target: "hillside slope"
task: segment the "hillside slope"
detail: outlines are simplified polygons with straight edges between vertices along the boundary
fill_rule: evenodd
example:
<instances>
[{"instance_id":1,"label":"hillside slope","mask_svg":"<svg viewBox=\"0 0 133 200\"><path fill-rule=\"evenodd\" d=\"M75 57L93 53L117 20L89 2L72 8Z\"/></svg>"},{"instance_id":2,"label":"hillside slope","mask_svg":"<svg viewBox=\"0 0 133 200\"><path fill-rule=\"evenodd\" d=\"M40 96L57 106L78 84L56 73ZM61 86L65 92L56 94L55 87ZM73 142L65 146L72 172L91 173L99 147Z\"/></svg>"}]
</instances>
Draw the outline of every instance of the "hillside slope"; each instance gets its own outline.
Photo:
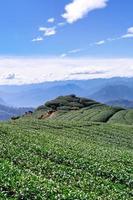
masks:
<instances>
[{"instance_id":1,"label":"hillside slope","mask_svg":"<svg viewBox=\"0 0 133 200\"><path fill-rule=\"evenodd\" d=\"M47 199L54 200L77 200L85 200L89 199L94 200L100 199L109 200L132 199L133 167L133 131L132 126L115 125L95 123L65 122L50 120L52 121L26 120L21 119L14 122L0 124L0 199L11 199L16 200L21 199L32 200L30 199L47 200Z\"/></svg>"},{"instance_id":2,"label":"hillside slope","mask_svg":"<svg viewBox=\"0 0 133 200\"><path fill-rule=\"evenodd\" d=\"M96 122L117 123L122 123L126 124L131 125L133 124L133 110L127 110L123 108L119 107L114 107L99 103L90 99L78 97L74 95L69 95L67 96L61 96L57 98L54 100L48 102L44 105L37 108L37 109L32 116L32 117L45 120L48 119L56 120L71 121L76 121L85 122L83 121L90 122Z\"/></svg>"},{"instance_id":3,"label":"hillside slope","mask_svg":"<svg viewBox=\"0 0 133 200\"><path fill-rule=\"evenodd\" d=\"M0 123L0 200L30 200L34 199L41 200L99 200L130 200L133 196L133 126L128 124L133 124L133 111L120 108L116 108L102 104L89 99L78 97L74 95L61 96L54 100L48 102L44 105L40 106L32 115L26 115L16 120Z\"/></svg>"}]
</instances>

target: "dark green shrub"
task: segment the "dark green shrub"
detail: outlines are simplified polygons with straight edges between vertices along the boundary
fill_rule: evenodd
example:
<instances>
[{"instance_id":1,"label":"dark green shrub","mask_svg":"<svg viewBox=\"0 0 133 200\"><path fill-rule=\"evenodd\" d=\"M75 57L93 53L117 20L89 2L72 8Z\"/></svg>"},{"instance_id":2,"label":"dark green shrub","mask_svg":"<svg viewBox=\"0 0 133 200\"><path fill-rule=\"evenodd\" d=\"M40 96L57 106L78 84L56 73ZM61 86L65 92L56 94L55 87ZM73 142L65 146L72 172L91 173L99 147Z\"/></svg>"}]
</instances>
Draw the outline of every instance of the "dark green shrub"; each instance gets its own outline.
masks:
<instances>
[{"instance_id":1,"label":"dark green shrub","mask_svg":"<svg viewBox=\"0 0 133 200\"><path fill-rule=\"evenodd\" d=\"M37 111L41 110L45 110L47 108L43 105L39 106L36 110L39 110Z\"/></svg>"},{"instance_id":2,"label":"dark green shrub","mask_svg":"<svg viewBox=\"0 0 133 200\"><path fill-rule=\"evenodd\" d=\"M59 110L64 110L68 111L72 109L71 108L70 106L62 106L57 109Z\"/></svg>"},{"instance_id":3,"label":"dark green shrub","mask_svg":"<svg viewBox=\"0 0 133 200\"><path fill-rule=\"evenodd\" d=\"M48 108L53 108L51 109L56 110L58 109L56 108L60 106L60 102L56 100L53 100L48 102L44 105Z\"/></svg>"},{"instance_id":4,"label":"dark green shrub","mask_svg":"<svg viewBox=\"0 0 133 200\"><path fill-rule=\"evenodd\" d=\"M81 104L77 102L71 102L70 101L69 106L74 107L82 108L85 107Z\"/></svg>"}]
</instances>

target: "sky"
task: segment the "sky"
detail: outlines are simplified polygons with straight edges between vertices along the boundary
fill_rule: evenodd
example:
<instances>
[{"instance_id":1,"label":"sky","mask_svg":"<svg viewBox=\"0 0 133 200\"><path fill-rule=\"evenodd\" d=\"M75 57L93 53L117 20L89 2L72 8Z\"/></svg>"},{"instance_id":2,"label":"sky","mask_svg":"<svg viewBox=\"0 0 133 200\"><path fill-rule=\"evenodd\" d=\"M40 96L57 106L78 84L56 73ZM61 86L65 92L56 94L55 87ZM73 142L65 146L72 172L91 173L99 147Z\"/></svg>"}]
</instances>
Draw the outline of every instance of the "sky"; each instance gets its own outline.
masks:
<instances>
[{"instance_id":1,"label":"sky","mask_svg":"<svg viewBox=\"0 0 133 200\"><path fill-rule=\"evenodd\" d=\"M133 0L47 0L1 0L0 5L0 79L0 84L14 84L35 83L47 81L76 79L83 79L122 76L133 76L133 9Z\"/></svg>"}]
</instances>

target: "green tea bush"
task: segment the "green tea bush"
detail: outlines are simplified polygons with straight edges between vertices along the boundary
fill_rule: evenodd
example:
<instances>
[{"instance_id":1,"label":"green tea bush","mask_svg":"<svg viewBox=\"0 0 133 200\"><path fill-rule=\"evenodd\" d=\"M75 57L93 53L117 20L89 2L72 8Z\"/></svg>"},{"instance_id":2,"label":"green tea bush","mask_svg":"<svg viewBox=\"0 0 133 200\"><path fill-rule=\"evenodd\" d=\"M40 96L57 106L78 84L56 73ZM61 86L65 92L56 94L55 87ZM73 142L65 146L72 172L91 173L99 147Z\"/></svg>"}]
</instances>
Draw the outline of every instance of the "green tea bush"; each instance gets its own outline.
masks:
<instances>
[{"instance_id":1,"label":"green tea bush","mask_svg":"<svg viewBox=\"0 0 133 200\"><path fill-rule=\"evenodd\" d=\"M42 121L31 119L21 119L15 122L1 123L0 127L0 199L5 200L11 199L16 200L21 199L30 200L34 199L41 200L73 200L101 199L109 200L132 199L133 179L133 153L132 149L133 145L133 131L132 126L117 125L98 123L82 122L76 121L50 120ZM87 111L85 109L83 113L84 115ZM72 113L76 111L71 111Z\"/></svg>"}]
</instances>

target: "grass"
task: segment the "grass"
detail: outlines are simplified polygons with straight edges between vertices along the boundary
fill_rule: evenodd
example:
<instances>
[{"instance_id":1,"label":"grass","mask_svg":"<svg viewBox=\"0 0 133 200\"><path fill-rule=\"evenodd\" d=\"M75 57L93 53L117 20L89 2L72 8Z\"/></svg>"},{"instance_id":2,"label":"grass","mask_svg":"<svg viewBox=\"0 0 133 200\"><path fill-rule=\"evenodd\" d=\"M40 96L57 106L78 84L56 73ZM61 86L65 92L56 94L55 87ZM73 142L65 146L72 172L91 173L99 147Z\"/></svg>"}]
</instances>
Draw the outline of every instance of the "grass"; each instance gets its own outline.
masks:
<instances>
[{"instance_id":1,"label":"grass","mask_svg":"<svg viewBox=\"0 0 133 200\"><path fill-rule=\"evenodd\" d=\"M126 125L121 125L102 123L94 123L83 120L82 121L78 120L78 115L74 116L76 121L71 119L70 115L67 120L63 118L64 114L56 120L50 120L22 119L13 122L1 123L0 126L0 199L4 200L8 199L13 200L33 200L31 199L43 200L47 199L54 200L122 200L129 200L133 199L133 130L132 126ZM84 111L84 116L88 117L85 109Z\"/></svg>"}]
</instances>

